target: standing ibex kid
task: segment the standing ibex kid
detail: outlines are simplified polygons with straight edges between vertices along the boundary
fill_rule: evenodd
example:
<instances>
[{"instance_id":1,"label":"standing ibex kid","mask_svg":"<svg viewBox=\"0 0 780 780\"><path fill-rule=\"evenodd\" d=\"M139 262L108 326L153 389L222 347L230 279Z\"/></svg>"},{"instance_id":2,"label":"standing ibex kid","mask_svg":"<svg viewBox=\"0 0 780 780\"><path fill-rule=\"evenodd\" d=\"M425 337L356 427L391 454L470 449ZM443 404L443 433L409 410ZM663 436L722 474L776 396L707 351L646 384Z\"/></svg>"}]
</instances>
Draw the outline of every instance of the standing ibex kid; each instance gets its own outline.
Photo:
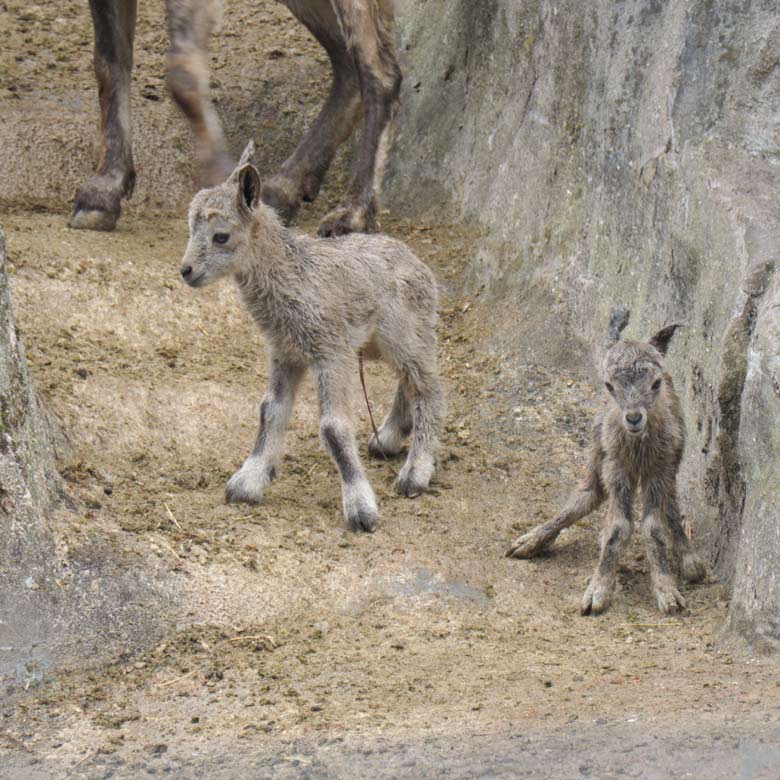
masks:
<instances>
[{"instance_id":1,"label":"standing ibex kid","mask_svg":"<svg viewBox=\"0 0 780 780\"><path fill-rule=\"evenodd\" d=\"M196 193L189 211L190 238L181 266L181 277L195 288L229 274L235 279L245 304L268 341L270 372L269 388L260 406L260 427L253 451L227 484L227 501L257 503L280 465L283 436L293 407L295 393L306 369L312 368L319 397L321 438L341 474L344 515L351 530L373 531L378 515L376 501L361 464L353 428L351 390L357 367L356 353L382 358L398 372L400 379L392 409L368 447L372 454L398 454L407 436L413 436L408 456L396 482L399 493L412 497L426 490L434 471L437 436L445 408L436 365L437 285L430 271L405 245L384 235L353 235L319 240L289 233L273 210L260 201L260 176L249 160L255 148L250 141L236 169L223 184Z\"/></svg>"},{"instance_id":2,"label":"standing ibex kid","mask_svg":"<svg viewBox=\"0 0 780 780\"><path fill-rule=\"evenodd\" d=\"M675 574L680 573L686 581L700 581L706 574L705 565L692 548L683 529L677 496L676 479L684 448L685 428L679 399L662 361L669 343L679 325L674 323L662 329L647 342L620 340L620 334L629 322L629 310L623 306L612 311L608 332L608 350L602 365L608 401L594 421L587 476L565 508L553 519L517 538L508 553L509 557L528 558L538 555L555 540L560 532L594 510L609 498L607 523L603 532L600 560L582 599L582 614L600 614L609 606L615 583L617 564L629 541L633 530L633 499L638 486L643 499L642 529L658 608L664 613L673 613L684 606L684 601L676 586Z\"/></svg>"}]
</instances>

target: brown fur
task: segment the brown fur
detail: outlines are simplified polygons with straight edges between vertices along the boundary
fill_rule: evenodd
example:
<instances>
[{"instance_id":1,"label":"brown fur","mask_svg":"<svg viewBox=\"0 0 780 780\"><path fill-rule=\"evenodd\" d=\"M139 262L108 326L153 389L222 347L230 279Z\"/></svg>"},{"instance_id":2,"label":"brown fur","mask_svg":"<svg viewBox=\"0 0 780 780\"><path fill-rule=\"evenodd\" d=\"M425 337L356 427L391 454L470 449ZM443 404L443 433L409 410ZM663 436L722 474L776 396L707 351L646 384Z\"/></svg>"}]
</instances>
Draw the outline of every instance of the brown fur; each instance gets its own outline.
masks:
<instances>
[{"instance_id":1,"label":"brown fur","mask_svg":"<svg viewBox=\"0 0 780 780\"><path fill-rule=\"evenodd\" d=\"M333 68L331 90L317 119L277 174L267 180L261 191L263 201L275 209L286 224L295 217L301 202L315 199L325 174L340 144L350 136L363 107L364 129L355 159L352 179L342 204L323 219L319 232L322 237L377 229L377 200L402 78L395 56L393 0L281 0L327 50ZM101 103L101 130L104 150L97 172L79 188L69 223L72 227L111 230L119 218L122 198L130 196L135 177L130 146L129 91L136 0L90 0L95 32L95 65ZM223 131L209 96L208 42L218 21L219 3L214 0L166 0L169 39L168 85L174 100L191 123L195 145L195 156L201 184L210 185L220 183L233 167L226 146Z\"/></svg>"},{"instance_id":2,"label":"brown fur","mask_svg":"<svg viewBox=\"0 0 780 780\"><path fill-rule=\"evenodd\" d=\"M320 402L320 435L341 476L344 513L351 529L373 530L378 516L376 500L364 472L355 440L351 392L357 372L357 351L382 358L396 370L400 379L391 411L369 443L371 454L397 454L410 434L411 448L397 480L397 492L412 497L426 490L435 469L435 449L445 407L436 364L437 287L431 272L405 245L384 235L352 235L334 239L314 239L287 232L272 209L259 202L260 176L250 162L251 144L235 171L224 184L198 193L190 206L190 238L180 272L186 282L196 288L230 274L236 282L245 304L267 339L271 371L268 391L260 407L260 427L254 449L227 485L227 500L257 503L279 468L284 432L302 374L309 368L314 374Z\"/></svg>"},{"instance_id":3,"label":"brown fur","mask_svg":"<svg viewBox=\"0 0 780 780\"><path fill-rule=\"evenodd\" d=\"M687 581L698 581L706 575L705 565L693 550L683 529L677 496L676 479L685 444L685 426L679 399L663 361L669 342L678 326L673 324L661 330L648 342L620 340L620 332L628 325L629 311L621 307L613 311L608 331L608 349L602 367L608 399L594 421L587 475L570 501L555 518L519 537L507 553L510 557L533 558L551 545L561 531L608 501L607 521L603 532L600 559L582 600L582 614L600 614L609 606L615 584L617 564L629 541L633 530L633 500L638 488L643 499L642 530L658 608L664 613L672 613L686 605L674 579L678 573Z\"/></svg>"}]
</instances>

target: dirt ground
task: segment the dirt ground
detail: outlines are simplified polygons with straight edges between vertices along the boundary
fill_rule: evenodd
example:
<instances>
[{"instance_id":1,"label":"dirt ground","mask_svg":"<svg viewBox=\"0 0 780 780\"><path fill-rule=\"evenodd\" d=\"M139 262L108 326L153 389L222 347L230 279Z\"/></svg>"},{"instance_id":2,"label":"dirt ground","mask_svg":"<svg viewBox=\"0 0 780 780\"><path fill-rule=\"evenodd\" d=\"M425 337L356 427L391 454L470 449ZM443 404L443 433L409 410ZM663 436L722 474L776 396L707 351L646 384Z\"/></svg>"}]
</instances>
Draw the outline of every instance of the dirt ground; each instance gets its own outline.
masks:
<instances>
[{"instance_id":1,"label":"dirt ground","mask_svg":"<svg viewBox=\"0 0 780 780\"><path fill-rule=\"evenodd\" d=\"M581 618L576 607L597 556L598 515L574 527L546 558L528 562L507 560L503 553L517 533L554 513L582 471L589 420L599 396L582 372L524 360L522 343L510 356L490 348L490 327L500 315L492 302L463 294L463 273L480 239L459 225L382 218L384 230L409 242L442 282L441 363L449 404L440 469L431 493L413 501L396 497L391 485L401 461L367 463L383 519L374 535L354 535L344 529L337 473L318 442L314 388L304 386L291 424L283 468L258 508L225 506L223 484L251 448L266 371L262 341L228 283L194 292L180 283L176 274L187 236L186 218L128 212L113 235L67 230L64 213L32 213L21 208L3 217L13 301L37 386L70 438L71 450L61 468L78 509L59 515L59 538L73 552L99 539L128 561L164 561L178 594L171 627L155 646L100 667L73 668L12 698L0 725L0 763L71 776L186 776L200 757L231 756L239 767L253 751L272 751L293 773L319 775L301 746L434 740L442 757L478 737L532 733L544 763L544 734L550 734L549 751L567 744L566 735L606 724L640 733L653 730L708 735L774 729L780 717L780 674L769 661L729 653L718 638L727 605L717 581L683 590L690 609L678 618L663 618L654 609L642 547L636 539L621 568L619 592L607 616ZM34 67L14 76L24 61L3 51L3 83L38 89L51 72ZM369 363L366 382L378 417L388 408L394 387L389 371ZM337 192L332 185L317 206L304 211L299 228L311 231ZM140 52L159 52L165 38L142 16ZM365 407L357 403L361 440L366 443L370 429ZM57 78L89 78L81 60ZM83 8L71 35L85 47ZM483 749L482 768L504 748L497 743ZM379 773L359 761L343 776ZM64 35L63 61L77 62Z\"/></svg>"}]
</instances>

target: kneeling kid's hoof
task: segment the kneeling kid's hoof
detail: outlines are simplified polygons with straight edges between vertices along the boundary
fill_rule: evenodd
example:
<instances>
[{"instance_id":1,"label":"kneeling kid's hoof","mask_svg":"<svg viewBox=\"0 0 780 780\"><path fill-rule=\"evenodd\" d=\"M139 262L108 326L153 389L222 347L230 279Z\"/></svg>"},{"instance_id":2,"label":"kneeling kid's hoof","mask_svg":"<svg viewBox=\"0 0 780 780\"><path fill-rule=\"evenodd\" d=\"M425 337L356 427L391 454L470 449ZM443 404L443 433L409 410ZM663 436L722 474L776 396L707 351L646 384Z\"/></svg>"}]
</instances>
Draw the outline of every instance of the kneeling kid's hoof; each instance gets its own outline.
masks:
<instances>
[{"instance_id":1,"label":"kneeling kid's hoof","mask_svg":"<svg viewBox=\"0 0 780 780\"><path fill-rule=\"evenodd\" d=\"M676 587L670 585L663 587L656 587L655 592L656 600L659 611L666 615L670 615L678 613L686 608L686 603L683 597L679 592Z\"/></svg>"},{"instance_id":2,"label":"kneeling kid's hoof","mask_svg":"<svg viewBox=\"0 0 780 780\"><path fill-rule=\"evenodd\" d=\"M612 588L606 585L593 584L588 586L582 600L581 604L580 611L583 616L592 615L599 615L606 611L611 603L612 595Z\"/></svg>"},{"instance_id":3,"label":"kneeling kid's hoof","mask_svg":"<svg viewBox=\"0 0 780 780\"><path fill-rule=\"evenodd\" d=\"M681 566L681 573L682 577L686 582L693 583L700 582L706 578L707 574L707 567L703 560L695 553L691 552L683 555Z\"/></svg>"},{"instance_id":4,"label":"kneeling kid's hoof","mask_svg":"<svg viewBox=\"0 0 780 780\"><path fill-rule=\"evenodd\" d=\"M552 543L553 539L547 538L539 533L537 528L522 535L513 542L512 547L506 552L506 557L522 559L527 559L535 557L541 554Z\"/></svg>"}]
</instances>

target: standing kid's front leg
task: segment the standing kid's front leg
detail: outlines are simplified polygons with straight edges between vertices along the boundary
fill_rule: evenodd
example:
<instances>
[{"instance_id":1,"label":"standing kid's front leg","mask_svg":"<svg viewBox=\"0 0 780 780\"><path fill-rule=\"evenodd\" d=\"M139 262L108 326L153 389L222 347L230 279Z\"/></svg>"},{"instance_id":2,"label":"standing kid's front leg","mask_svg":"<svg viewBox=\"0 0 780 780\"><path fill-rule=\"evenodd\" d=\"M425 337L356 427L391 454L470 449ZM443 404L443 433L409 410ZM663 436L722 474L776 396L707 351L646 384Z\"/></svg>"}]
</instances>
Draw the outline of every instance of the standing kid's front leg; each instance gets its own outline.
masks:
<instances>
[{"instance_id":1,"label":"standing kid's front leg","mask_svg":"<svg viewBox=\"0 0 780 780\"><path fill-rule=\"evenodd\" d=\"M320 436L325 447L337 466L341 477L343 509L348 528L353 531L363 530L370 532L374 530L378 516L376 500L372 489L365 475L359 456L352 419L350 384L351 361L318 366L315 370L320 406Z\"/></svg>"},{"instance_id":2,"label":"standing kid's front leg","mask_svg":"<svg viewBox=\"0 0 780 780\"><path fill-rule=\"evenodd\" d=\"M301 366L287 364L271 358L271 373L268 390L260 405L260 425L254 448L241 467L228 481L226 489L226 501L233 503L243 502L256 504L260 502L265 488L275 477L281 460L284 436L294 403L295 395L304 371Z\"/></svg>"}]
</instances>

